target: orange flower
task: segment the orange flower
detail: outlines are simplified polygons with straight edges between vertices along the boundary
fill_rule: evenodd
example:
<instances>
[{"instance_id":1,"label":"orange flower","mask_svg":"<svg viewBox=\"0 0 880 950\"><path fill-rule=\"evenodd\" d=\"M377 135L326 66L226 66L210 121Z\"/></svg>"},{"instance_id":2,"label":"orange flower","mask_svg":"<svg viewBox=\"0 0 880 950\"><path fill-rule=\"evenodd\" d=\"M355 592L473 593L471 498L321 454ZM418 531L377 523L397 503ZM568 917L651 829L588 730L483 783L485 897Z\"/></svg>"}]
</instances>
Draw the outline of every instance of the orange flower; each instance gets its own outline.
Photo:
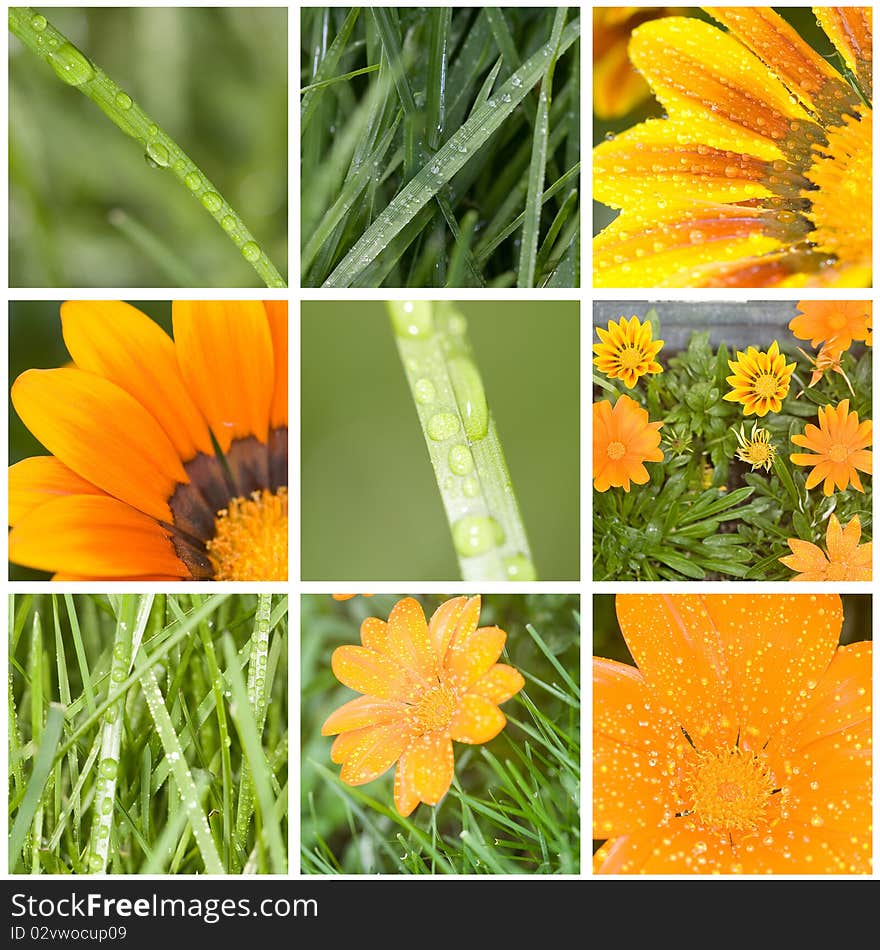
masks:
<instances>
[{"instance_id":1,"label":"orange flower","mask_svg":"<svg viewBox=\"0 0 880 950\"><path fill-rule=\"evenodd\" d=\"M173 339L148 316L123 301L76 301L61 304L62 331L73 364L51 369L28 369L13 382L10 398L22 422L51 454L23 459L9 468L9 560L65 580L287 580L288 561L287 302L173 300L172 309Z\"/></svg>"},{"instance_id":2,"label":"orange flower","mask_svg":"<svg viewBox=\"0 0 880 950\"><path fill-rule=\"evenodd\" d=\"M726 378L733 388L731 392L724 395L722 399L742 403L744 415L755 414L762 417L769 412L779 412L789 389L791 376L797 363L786 364L784 355L780 354L777 342L773 341L766 354L748 346L747 353L738 352L736 361L727 361L734 374Z\"/></svg>"},{"instance_id":3,"label":"orange flower","mask_svg":"<svg viewBox=\"0 0 880 950\"><path fill-rule=\"evenodd\" d=\"M838 70L771 7L730 6L705 8L724 30L694 17L666 17L641 24L632 32L628 57L646 79L666 113L665 118L651 118L598 145L593 152L593 197L621 213L593 240L594 287L735 287L872 286L872 7L813 7L818 22L848 67L850 76Z\"/></svg>"},{"instance_id":4,"label":"orange flower","mask_svg":"<svg viewBox=\"0 0 880 950\"><path fill-rule=\"evenodd\" d=\"M332 655L332 670L341 683L364 695L346 703L329 716L322 728L322 735L337 735L331 749L332 761L343 766L339 777L350 786L362 785L378 777L398 762L393 791L398 813L407 817L420 802L436 806L449 789L454 772L453 741L479 745L492 740L507 723L498 706L521 690L525 682L518 670L497 662L508 635L496 627L477 628L481 604L480 597L459 597L446 601L434 613L428 625L419 602L407 597L396 604L386 623L377 618L366 618L361 627L362 646L345 645L337 648Z\"/></svg>"},{"instance_id":5,"label":"orange flower","mask_svg":"<svg viewBox=\"0 0 880 950\"><path fill-rule=\"evenodd\" d=\"M822 343L830 344L830 350L839 354L849 348L854 340L867 341L872 323L872 301L809 301L798 301L797 307L801 313L790 321L789 328L797 339L810 340L812 346L817 347Z\"/></svg>"},{"instance_id":6,"label":"orange flower","mask_svg":"<svg viewBox=\"0 0 880 950\"><path fill-rule=\"evenodd\" d=\"M663 345L663 340L652 341L652 324L646 320L643 324L634 314L629 321L622 316L619 322L609 321L606 330L597 326L596 330L601 342L593 345L593 351L597 354L593 361L599 371L609 378L620 378L626 387L632 389L641 375L663 373L663 367L654 359Z\"/></svg>"},{"instance_id":7,"label":"orange flower","mask_svg":"<svg viewBox=\"0 0 880 950\"><path fill-rule=\"evenodd\" d=\"M593 470L594 488L602 493L610 487L623 487L627 493L630 489L630 483L643 484L649 480L649 475L643 463L647 461L662 461L665 455L659 448L661 422L648 422L648 413L636 401L625 395L620 395L613 408L608 400L593 403Z\"/></svg>"},{"instance_id":8,"label":"orange flower","mask_svg":"<svg viewBox=\"0 0 880 950\"><path fill-rule=\"evenodd\" d=\"M339 601L344 601L358 596L358 594L332 594L333 599ZM368 597L374 595L365 593L360 596Z\"/></svg>"},{"instance_id":9,"label":"orange flower","mask_svg":"<svg viewBox=\"0 0 880 950\"><path fill-rule=\"evenodd\" d=\"M858 475L859 471L870 474L872 470L872 452L865 447L872 444L872 424L869 419L860 423L856 411L849 412L849 400L845 399L836 407L829 405L818 409L819 427L807 423L804 433L793 435L791 440L797 445L809 449L816 454L796 453L789 456L794 464L813 467L806 481L806 488L810 489L824 480L823 491L825 495L831 495L835 489L844 490L851 484L857 491L864 492Z\"/></svg>"},{"instance_id":10,"label":"orange flower","mask_svg":"<svg viewBox=\"0 0 880 950\"><path fill-rule=\"evenodd\" d=\"M789 538L787 542L793 554L779 559L785 565L798 573L789 579L793 581L870 581L872 577L872 542L860 545L861 527L859 516L855 515L843 530L834 512L829 519L826 534L827 557L820 547L812 543L795 538Z\"/></svg>"},{"instance_id":11,"label":"orange flower","mask_svg":"<svg viewBox=\"0 0 880 950\"><path fill-rule=\"evenodd\" d=\"M621 118L649 97L650 91L646 82L630 63L627 48L632 30L642 22L679 11L677 7L593 7L593 110L596 116L602 119Z\"/></svg>"},{"instance_id":12,"label":"orange flower","mask_svg":"<svg viewBox=\"0 0 880 950\"><path fill-rule=\"evenodd\" d=\"M842 351L835 350L835 343L825 343L821 348L815 358L806 353L799 347L797 348L802 355L809 360L813 367L810 381L807 388L811 388L823 378L826 373L832 372L841 375L845 381L850 392L855 395L853 388L841 364Z\"/></svg>"},{"instance_id":13,"label":"orange flower","mask_svg":"<svg viewBox=\"0 0 880 950\"><path fill-rule=\"evenodd\" d=\"M839 595L631 594L616 597L619 624L637 667L595 656L593 662L593 837L605 841L594 857L596 874L868 874L871 870L872 831L871 686L872 643L864 641L838 647L844 612Z\"/></svg>"}]
</instances>

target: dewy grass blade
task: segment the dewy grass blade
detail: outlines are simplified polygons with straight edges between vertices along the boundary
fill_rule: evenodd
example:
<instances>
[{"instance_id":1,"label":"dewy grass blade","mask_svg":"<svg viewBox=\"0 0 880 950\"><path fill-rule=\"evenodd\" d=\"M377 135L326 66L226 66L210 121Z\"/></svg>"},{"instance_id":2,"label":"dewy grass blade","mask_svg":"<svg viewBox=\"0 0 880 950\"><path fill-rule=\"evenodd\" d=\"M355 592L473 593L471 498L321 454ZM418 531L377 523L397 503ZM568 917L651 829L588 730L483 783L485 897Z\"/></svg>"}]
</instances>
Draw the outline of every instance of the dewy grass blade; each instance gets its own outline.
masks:
<instances>
[{"instance_id":1,"label":"dewy grass blade","mask_svg":"<svg viewBox=\"0 0 880 950\"><path fill-rule=\"evenodd\" d=\"M268 287L279 288L288 286L279 272L255 239L241 218L197 165L164 130L113 80L35 9L26 7L9 7L9 29L28 49L51 67L60 80L77 89L93 101L123 133L137 140L144 149L146 159L157 167L168 169L215 220Z\"/></svg>"},{"instance_id":2,"label":"dewy grass blade","mask_svg":"<svg viewBox=\"0 0 880 950\"><path fill-rule=\"evenodd\" d=\"M373 262L434 196L444 186L470 161L483 145L504 123L536 83L540 81L550 67L579 36L579 19L574 19L564 30L558 45L551 40L530 57L449 139L398 193L351 249L324 283L324 287L348 287L357 283L359 275Z\"/></svg>"},{"instance_id":3,"label":"dewy grass blade","mask_svg":"<svg viewBox=\"0 0 880 950\"><path fill-rule=\"evenodd\" d=\"M517 285L521 288L531 288L534 282L542 203L542 196L545 177L548 143L549 115L553 77L563 28L568 8L558 7L555 14L550 43L553 48L551 59L541 81L534 132L521 244Z\"/></svg>"},{"instance_id":4,"label":"dewy grass blade","mask_svg":"<svg viewBox=\"0 0 880 950\"><path fill-rule=\"evenodd\" d=\"M466 321L453 304L422 301L389 301L387 305L398 350L407 376L450 527L451 534L464 580L536 580L535 570L502 448L467 334Z\"/></svg>"},{"instance_id":5,"label":"dewy grass blade","mask_svg":"<svg viewBox=\"0 0 880 950\"><path fill-rule=\"evenodd\" d=\"M301 134L305 132L313 117L320 99L318 92L335 79L331 78L343 54L360 12L360 8L355 7L350 10L338 33L315 71L312 83L302 92L300 126Z\"/></svg>"},{"instance_id":6,"label":"dewy grass blade","mask_svg":"<svg viewBox=\"0 0 880 950\"><path fill-rule=\"evenodd\" d=\"M48 778L52 769L65 718L65 710L61 705L52 703L49 707L46 721L33 769L24 796L20 805L9 837L8 868L10 872L14 873L22 857L22 851L34 818L41 804Z\"/></svg>"}]
</instances>

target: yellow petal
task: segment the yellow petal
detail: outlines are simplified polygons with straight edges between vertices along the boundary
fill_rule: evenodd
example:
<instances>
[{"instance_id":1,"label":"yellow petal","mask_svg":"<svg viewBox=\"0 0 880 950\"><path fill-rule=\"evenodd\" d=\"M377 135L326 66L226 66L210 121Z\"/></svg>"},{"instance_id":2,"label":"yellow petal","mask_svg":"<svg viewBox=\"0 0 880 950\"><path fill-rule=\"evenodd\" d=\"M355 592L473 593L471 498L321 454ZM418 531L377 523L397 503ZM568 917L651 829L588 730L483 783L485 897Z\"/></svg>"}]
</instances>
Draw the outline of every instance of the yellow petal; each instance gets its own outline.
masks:
<instances>
[{"instance_id":1,"label":"yellow petal","mask_svg":"<svg viewBox=\"0 0 880 950\"><path fill-rule=\"evenodd\" d=\"M151 414L130 395L112 382L76 368L65 368L45 370L28 370L17 378L11 390L12 401L23 422L39 441L73 471L115 497L154 517L170 522L173 518L167 502L178 484L189 481L174 447Z\"/></svg>"}]
</instances>

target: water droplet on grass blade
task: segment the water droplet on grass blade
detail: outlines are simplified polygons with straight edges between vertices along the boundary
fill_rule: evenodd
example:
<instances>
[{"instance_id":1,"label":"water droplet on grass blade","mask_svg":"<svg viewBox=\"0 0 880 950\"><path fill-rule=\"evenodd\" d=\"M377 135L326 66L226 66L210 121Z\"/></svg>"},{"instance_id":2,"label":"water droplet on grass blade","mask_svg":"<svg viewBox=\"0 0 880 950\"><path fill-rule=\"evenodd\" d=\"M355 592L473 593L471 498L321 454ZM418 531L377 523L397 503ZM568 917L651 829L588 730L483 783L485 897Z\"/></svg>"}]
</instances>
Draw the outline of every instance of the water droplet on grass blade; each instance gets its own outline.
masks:
<instances>
[{"instance_id":1,"label":"water droplet on grass blade","mask_svg":"<svg viewBox=\"0 0 880 950\"><path fill-rule=\"evenodd\" d=\"M260 257L262 252L259 246L254 241L248 241L241 247L241 252L246 261L254 264Z\"/></svg>"},{"instance_id":2,"label":"water droplet on grass blade","mask_svg":"<svg viewBox=\"0 0 880 950\"><path fill-rule=\"evenodd\" d=\"M237 229L237 222L235 217L231 215L225 215L221 221L221 225L224 230L231 233Z\"/></svg>"},{"instance_id":3,"label":"water droplet on grass blade","mask_svg":"<svg viewBox=\"0 0 880 950\"><path fill-rule=\"evenodd\" d=\"M38 32L43 31L46 27L48 22L44 15L38 14L33 16L30 22L32 29Z\"/></svg>"},{"instance_id":4,"label":"water droplet on grass blade","mask_svg":"<svg viewBox=\"0 0 880 950\"><path fill-rule=\"evenodd\" d=\"M504 567L506 575L509 580L524 581L533 581L537 579L536 571L532 562L529 558L521 554L504 559Z\"/></svg>"},{"instance_id":5,"label":"water droplet on grass blade","mask_svg":"<svg viewBox=\"0 0 880 950\"><path fill-rule=\"evenodd\" d=\"M486 553L499 544L503 543L504 537L502 529L496 520L490 516L474 515L466 515L454 523L452 529L453 542L459 554L464 557L478 556Z\"/></svg>"},{"instance_id":6,"label":"water droplet on grass blade","mask_svg":"<svg viewBox=\"0 0 880 950\"><path fill-rule=\"evenodd\" d=\"M487 434L489 418L488 408L484 390L479 372L471 360L465 357L457 357L449 361L448 368L459 411L464 421L464 426L468 439L473 442L481 440Z\"/></svg>"},{"instance_id":7,"label":"water droplet on grass blade","mask_svg":"<svg viewBox=\"0 0 880 950\"><path fill-rule=\"evenodd\" d=\"M148 163L160 167L167 167L169 163L170 157L167 148L162 144L158 142L151 142L147 144L145 157Z\"/></svg>"},{"instance_id":8,"label":"water droplet on grass blade","mask_svg":"<svg viewBox=\"0 0 880 950\"><path fill-rule=\"evenodd\" d=\"M216 213L222 206L222 199L216 192L206 192L201 198L202 205L211 213Z\"/></svg>"},{"instance_id":9,"label":"water droplet on grass blade","mask_svg":"<svg viewBox=\"0 0 880 950\"><path fill-rule=\"evenodd\" d=\"M470 451L466 445L462 444L451 447L448 458L449 466L453 473L460 476L464 476L470 474L474 468L473 458Z\"/></svg>"},{"instance_id":10,"label":"water droplet on grass blade","mask_svg":"<svg viewBox=\"0 0 880 950\"><path fill-rule=\"evenodd\" d=\"M432 440L437 441L443 441L455 435L459 430L459 418L453 413L445 412L435 414L428 422L427 427L427 433Z\"/></svg>"},{"instance_id":11,"label":"water droplet on grass blade","mask_svg":"<svg viewBox=\"0 0 880 950\"><path fill-rule=\"evenodd\" d=\"M131 108L132 104L132 98L122 90L115 95L115 100L117 107L123 110L127 110Z\"/></svg>"},{"instance_id":12,"label":"water droplet on grass blade","mask_svg":"<svg viewBox=\"0 0 880 950\"><path fill-rule=\"evenodd\" d=\"M201 178L196 172L190 172L184 177L184 182L190 190L195 191L201 186Z\"/></svg>"},{"instance_id":13,"label":"water droplet on grass blade","mask_svg":"<svg viewBox=\"0 0 880 950\"><path fill-rule=\"evenodd\" d=\"M389 304L392 323L396 335L405 338L427 338L433 333L433 324L430 303L425 301L394 301Z\"/></svg>"},{"instance_id":14,"label":"water droplet on grass blade","mask_svg":"<svg viewBox=\"0 0 880 950\"><path fill-rule=\"evenodd\" d=\"M414 388L415 400L421 404L430 404L436 399L436 390L434 385L430 379L423 378L416 381Z\"/></svg>"},{"instance_id":15,"label":"water droplet on grass blade","mask_svg":"<svg viewBox=\"0 0 880 950\"><path fill-rule=\"evenodd\" d=\"M70 43L65 43L49 55L49 63L60 79L70 85L79 86L93 78L95 74L94 69L83 53Z\"/></svg>"}]
</instances>

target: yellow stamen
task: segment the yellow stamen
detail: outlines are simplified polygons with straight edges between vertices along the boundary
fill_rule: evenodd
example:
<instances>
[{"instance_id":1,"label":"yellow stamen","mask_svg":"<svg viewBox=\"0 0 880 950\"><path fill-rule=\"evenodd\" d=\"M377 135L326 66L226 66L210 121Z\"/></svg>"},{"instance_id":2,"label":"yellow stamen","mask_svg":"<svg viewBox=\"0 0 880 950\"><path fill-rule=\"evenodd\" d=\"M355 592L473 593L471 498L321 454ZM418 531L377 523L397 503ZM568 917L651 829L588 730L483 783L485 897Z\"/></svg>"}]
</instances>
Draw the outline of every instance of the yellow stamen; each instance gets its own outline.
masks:
<instances>
[{"instance_id":1,"label":"yellow stamen","mask_svg":"<svg viewBox=\"0 0 880 950\"><path fill-rule=\"evenodd\" d=\"M429 732L443 729L449 724L455 712L457 705L457 695L442 683L435 687L425 692L411 713L413 726L420 735Z\"/></svg>"},{"instance_id":2,"label":"yellow stamen","mask_svg":"<svg viewBox=\"0 0 880 950\"><path fill-rule=\"evenodd\" d=\"M619 459L625 454L626 448L624 444L618 441L613 441L608 444L607 451L607 456L613 460Z\"/></svg>"},{"instance_id":3,"label":"yellow stamen","mask_svg":"<svg viewBox=\"0 0 880 950\"><path fill-rule=\"evenodd\" d=\"M248 580L269 581L288 580L288 506L287 487L281 487L276 494L266 490L252 492L250 498L235 498L217 516L215 537L206 543L208 554L214 569L214 580Z\"/></svg>"},{"instance_id":4,"label":"yellow stamen","mask_svg":"<svg viewBox=\"0 0 880 950\"><path fill-rule=\"evenodd\" d=\"M745 832L753 831L768 820L768 808L775 789L775 780L767 765L759 755L736 746L728 751L716 754L702 753L687 783L687 791L692 803L689 810L703 825L717 830Z\"/></svg>"}]
</instances>

